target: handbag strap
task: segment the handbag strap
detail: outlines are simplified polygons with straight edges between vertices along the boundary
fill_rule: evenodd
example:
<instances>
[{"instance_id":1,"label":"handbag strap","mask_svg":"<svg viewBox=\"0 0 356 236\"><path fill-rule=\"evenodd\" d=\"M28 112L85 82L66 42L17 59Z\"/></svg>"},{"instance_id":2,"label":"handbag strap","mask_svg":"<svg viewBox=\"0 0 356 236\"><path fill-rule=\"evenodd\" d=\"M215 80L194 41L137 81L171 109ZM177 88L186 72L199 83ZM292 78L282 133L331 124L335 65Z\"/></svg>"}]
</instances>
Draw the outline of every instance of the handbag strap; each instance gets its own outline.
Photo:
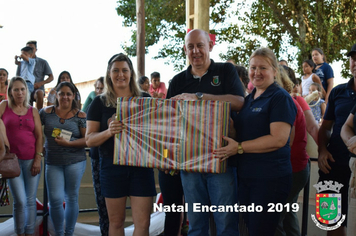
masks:
<instances>
[{"instance_id":1,"label":"handbag strap","mask_svg":"<svg viewBox=\"0 0 356 236\"><path fill-rule=\"evenodd\" d=\"M9 149L8 145L4 144L6 153L10 153L10 147Z\"/></svg>"}]
</instances>

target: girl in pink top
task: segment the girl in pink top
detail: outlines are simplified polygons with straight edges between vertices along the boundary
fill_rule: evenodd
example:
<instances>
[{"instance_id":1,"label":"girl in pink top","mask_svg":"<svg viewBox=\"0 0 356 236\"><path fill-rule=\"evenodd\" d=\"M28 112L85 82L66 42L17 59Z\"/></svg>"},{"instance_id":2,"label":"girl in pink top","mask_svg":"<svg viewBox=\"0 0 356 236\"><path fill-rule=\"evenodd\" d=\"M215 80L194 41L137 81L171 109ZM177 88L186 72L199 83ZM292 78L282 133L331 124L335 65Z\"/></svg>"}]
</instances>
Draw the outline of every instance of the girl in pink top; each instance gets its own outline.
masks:
<instances>
[{"instance_id":1,"label":"girl in pink top","mask_svg":"<svg viewBox=\"0 0 356 236\"><path fill-rule=\"evenodd\" d=\"M151 84L149 90L150 95L154 98L161 98L165 99L167 94L167 90L165 84L162 82L160 82L160 73L156 72L153 72L151 75Z\"/></svg>"}]
</instances>

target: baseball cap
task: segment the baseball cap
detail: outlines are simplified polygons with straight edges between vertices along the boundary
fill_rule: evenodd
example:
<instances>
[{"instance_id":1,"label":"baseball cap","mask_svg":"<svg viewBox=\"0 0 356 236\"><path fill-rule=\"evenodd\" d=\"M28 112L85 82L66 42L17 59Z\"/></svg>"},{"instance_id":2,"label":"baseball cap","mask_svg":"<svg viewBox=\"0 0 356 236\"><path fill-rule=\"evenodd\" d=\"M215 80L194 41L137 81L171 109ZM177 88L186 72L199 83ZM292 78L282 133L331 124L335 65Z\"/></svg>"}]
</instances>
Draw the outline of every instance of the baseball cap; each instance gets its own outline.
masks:
<instances>
[{"instance_id":1,"label":"baseball cap","mask_svg":"<svg viewBox=\"0 0 356 236\"><path fill-rule=\"evenodd\" d=\"M352 47L350 53L349 51L347 55L348 57L351 56L352 53L356 53L356 45L355 43Z\"/></svg>"}]
</instances>

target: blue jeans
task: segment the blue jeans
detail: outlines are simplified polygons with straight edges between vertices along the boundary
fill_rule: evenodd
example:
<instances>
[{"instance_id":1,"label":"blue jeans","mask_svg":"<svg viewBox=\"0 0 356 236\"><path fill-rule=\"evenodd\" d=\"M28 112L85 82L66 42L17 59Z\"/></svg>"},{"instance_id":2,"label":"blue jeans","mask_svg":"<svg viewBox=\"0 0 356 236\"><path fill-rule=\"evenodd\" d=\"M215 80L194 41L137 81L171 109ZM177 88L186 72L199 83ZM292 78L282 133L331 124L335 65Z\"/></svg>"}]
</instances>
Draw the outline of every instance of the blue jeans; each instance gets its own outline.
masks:
<instances>
[{"instance_id":1,"label":"blue jeans","mask_svg":"<svg viewBox=\"0 0 356 236\"><path fill-rule=\"evenodd\" d=\"M236 186L236 182L232 168L228 166L226 173L219 174L205 173L194 173L181 171L181 178L186 202L188 203L188 209L189 229L188 236L194 236L209 235L209 222L210 212L193 212L193 203L199 203L202 205L211 205L220 206L233 205L237 203L236 198L237 193ZM234 236L239 235L238 230L238 214L235 212L214 212L213 214L216 225L217 235L220 236Z\"/></svg>"},{"instance_id":2,"label":"blue jeans","mask_svg":"<svg viewBox=\"0 0 356 236\"><path fill-rule=\"evenodd\" d=\"M37 213L36 202L36 196L40 178L40 174L32 177L31 170L34 159L31 160L19 160L21 171L20 176L15 178L9 179L9 183L10 189L12 193L13 199L13 206L14 228L16 234L33 234L35 230L35 226Z\"/></svg>"},{"instance_id":3,"label":"blue jeans","mask_svg":"<svg viewBox=\"0 0 356 236\"><path fill-rule=\"evenodd\" d=\"M47 187L49 202L49 211L55 230L56 236L73 235L75 226L77 219L79 211L78 197L81 180L85 170L86 164L86 160L73 164L60 166L50 165L46 165L46 177ZM65 219L66 224L65 233L63 227ZM65 202L65 209L63 209L63 199Z\"/></svg>"}]
</instances>

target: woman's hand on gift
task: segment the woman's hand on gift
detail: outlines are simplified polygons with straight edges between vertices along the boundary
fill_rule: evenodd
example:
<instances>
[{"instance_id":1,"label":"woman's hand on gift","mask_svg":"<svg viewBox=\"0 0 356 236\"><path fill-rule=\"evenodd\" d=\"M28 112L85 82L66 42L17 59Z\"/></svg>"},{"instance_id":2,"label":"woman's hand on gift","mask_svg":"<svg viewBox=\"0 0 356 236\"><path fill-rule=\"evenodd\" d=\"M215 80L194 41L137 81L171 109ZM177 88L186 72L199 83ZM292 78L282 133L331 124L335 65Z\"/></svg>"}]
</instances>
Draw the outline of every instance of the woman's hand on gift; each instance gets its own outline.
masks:
<instances>
[{"instance_id":1,"label":"woman's hand on gift","mask_svg":"<svg viewBox=\"0 0 356 236\"><path fill-rule=\"evenodd\" d=\"M223 139L228 142L228 145L224 147L219 148L213 151L215 158L219 158L221 162L227 159L231 156L236 155L238 150L238 141L237 143L234 139L224 136Z\"/></svg>"},{"instance_id":2,"label":"woman's hand on gift","mask_svg":"<svg viewBox=\"0 0 356 236\"><path fill-rule=\"evenodd\" d=\"M108 129L110 132L111 136L112 136L119 133L124 129L124 124L120 121L114 120L109 123L109 127Z\"/></svg>"}]
</instances>

